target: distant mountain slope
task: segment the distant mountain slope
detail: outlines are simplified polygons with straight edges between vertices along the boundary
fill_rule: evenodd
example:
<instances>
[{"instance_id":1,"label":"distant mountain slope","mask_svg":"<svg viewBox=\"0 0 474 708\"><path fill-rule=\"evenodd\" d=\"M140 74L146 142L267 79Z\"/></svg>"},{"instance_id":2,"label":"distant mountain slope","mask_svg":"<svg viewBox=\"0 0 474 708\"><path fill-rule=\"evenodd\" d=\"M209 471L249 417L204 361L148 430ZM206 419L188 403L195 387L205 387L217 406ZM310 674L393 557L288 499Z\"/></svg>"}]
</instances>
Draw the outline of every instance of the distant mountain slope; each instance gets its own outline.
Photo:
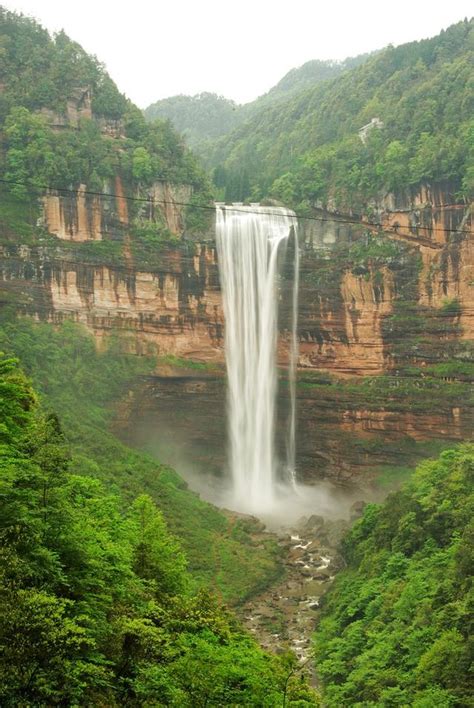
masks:
<instances>
[{"instance_id":1,"label":"distant mountain slope","mask_svg":"<svg viewBox=\"0 0 474 708\"><path fill-rule=\"evenodd\" d=\"M213 93L206 92L191 96L181 94L160 100L147 107L144 112L146 118L151 121L157 118L169 119L175 128L185 136L190 146L203 154L209 149L210 142L228 133L250 117L257 111L278 101L283 100L298 92L335 77L366 60L369 55L365 54L354 58L349 58L341 62L312 60L290 71L272 88L254 101L240 105L231 100Z\"/></svg>"},{"instance_id":2,"label":"distant mountain slope","mask_svg":"<svg viewBox=\"0 0 474 708\"><path fill-rule=\"evenodd\" d=\"M214 93L205 92L193 96L179 95L160 100L150 105L144 112L146 119L150 121L157 119L169 119L175 128L185 136L190 146L194 146L204 139L214 139L226 134L241 122L240 113L242 108L232 101Z\"/></svg>"},{"instance_id":3,"label":"distant mountain slope","mask_svg":"<svg viewBox=\"0 0 474 708\"><path fill-rule=\"evenodd\" d=\"M466 194L474 187L474 130L472 119L474 112L474 22L465 20L449 28L433 38L386 49L349 71L256 112L244 123L218 142L209 163L216 168L215 181L225 199L257 199L270 195L301 207L321 202L352 208L367 201L383 189L399 189L424 180L454 180ZM364 137L359 136L358 131L374 119L379 119Z\"/></svg>"},{"instance_id":4,"label":"distant mountain slope","mask_svg":"<svg viewBox=\"0 0 474 708\"><path fill-rule=\"evenodd\" d=\"M254 101L242 106L247 117L253 114L258 110L277 101L287 99L291 96L314 87L322 82L330 80L363 63L373 54L366 53L355 57L349 57L342 61L333 61L311 60L301 66L291 70L272 88Z\"/></svg>"}]
</instances>

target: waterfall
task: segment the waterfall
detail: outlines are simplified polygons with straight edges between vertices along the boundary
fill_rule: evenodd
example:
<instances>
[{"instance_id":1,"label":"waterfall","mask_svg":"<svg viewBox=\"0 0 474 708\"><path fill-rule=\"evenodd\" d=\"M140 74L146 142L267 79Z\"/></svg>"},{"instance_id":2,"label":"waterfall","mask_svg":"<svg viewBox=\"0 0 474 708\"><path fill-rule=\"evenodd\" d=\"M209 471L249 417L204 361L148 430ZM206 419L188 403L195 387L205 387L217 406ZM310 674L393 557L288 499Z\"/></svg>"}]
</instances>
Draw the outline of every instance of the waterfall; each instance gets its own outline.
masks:
<instances>
[{"instance_id":1,"label":"waterfall","mask_svg":"<svg viewBox=\"0 0 474 708\"><path fill-rule=\"evenodd\" d=\"M216 205L216 240L225 319L225 348L228 384L228 418L229 460L232 476L235 507L253 513L271 510L275 499L279 465L275 448L275 431L277 380L277 346L278 300L277 281L283 244L287 244L292 230L295 236L295 253L291 309L292 315L289 374L290 404L287 439L287 472L294 485L295 465L295 394L297 350L297 337L296 332L298 285L298 251L296 218L286 209L253 205L249 207Z\"/></svg>"}]
</instances>

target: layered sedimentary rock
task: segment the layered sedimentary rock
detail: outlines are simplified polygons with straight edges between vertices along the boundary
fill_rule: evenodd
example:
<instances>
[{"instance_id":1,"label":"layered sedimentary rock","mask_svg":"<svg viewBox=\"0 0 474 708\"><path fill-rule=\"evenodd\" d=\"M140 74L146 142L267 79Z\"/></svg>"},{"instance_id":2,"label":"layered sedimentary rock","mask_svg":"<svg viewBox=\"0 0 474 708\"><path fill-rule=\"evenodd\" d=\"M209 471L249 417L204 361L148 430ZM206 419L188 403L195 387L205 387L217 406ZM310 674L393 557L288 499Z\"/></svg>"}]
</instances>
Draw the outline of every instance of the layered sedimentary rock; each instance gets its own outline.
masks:
<instances>
[{"instance_id":1,"label":"layered sedimentary rock","mask_svg":"<svg viewBox=\"0 0 474 708\"><path fill-rule=\"evenodd\" d=\"M42 198L43 206L43 215L42 222L46 231L62 240L83 242L101 240L107 238L114 240L123 240L129 238L129 231L134 229L130 221L128 201L121 178L117 175L111 183L103 185L104 193L98 193L87 189L87 185L81 185L75 194L50 191ZM172 235L178 236L183 233L185 225L184 217L185 207L192 195L192 185L176 185L163 181L157 181L141 196L143 217L152 222L162 223Z\"/></svg>"},{"instance_id":2,"label":"layered sedimentary rock","mask_svg":"<svg viewBox=\"0 0 474 708\"><path fill-rule=\"evenodd\" d=\"M410 465L430 452L430 445L467 439L472 433L473 409L461 401L455 406L449 400L428 402L425 407L411 410L408 398L400 411L400 405L389 401L389 391L385 405L367 402L359 408L350 398L350 389L334 383L329 386L306 387L302 384L298 387L296 466L299 479L310 482L316 478L328 478L340 482L369 480L375 477L383 467ZM127 441L146 448L187 475L221 475L226 463L225 378L223 369L199 371L183 367L161 366L156 376L144 378L130 393L116 420L116 430ZM286 388L282 386L279 398L278 424L281 428L280 442L284 438L287 407Z\"/></svg>"},{"instance_id":3,"label":"layered sedimentary rock","mask_svg":"<svg viewBox=\"0 0 474 708\"><path fill-rule=\"evenodd\" d=\"M30 294L30 286L45 288L40 300L50 302L47 311L34 314L56 321L68 316L84 323L99 340L115 330L134 335L134 350L194 356L205 361L222 359L222 314L214 243L189 240L158 246L152 263L134 258L134 238L127 201L119 177L112 184L110 200L88 193L83 185L76 195L45 194L43 223L47 230L61 241L88 242L105 241L116 249L112 260L105 251L63 249L59 246L5 249L2 261L3 288ZM454 198L450 193L424 187L403 199L388 195L374 212L389 239L406 247L405 251L381 262L367 257L362 267L351 262L350 242L358 237L355 225L343 225L342 216L326 214L323 221L310 221L300 228L303 251L299 321L300 365L347 375L378 374L392 367L392 345L385 326L400 301L407 298L404 281L408 267L417 268L416 289L408 295L421 308L456 318L458 339L473 340L474 324L474 245L468 208L462 204L445 205ZM163 218L170 232L186 237L183 206L190 197L190 186L156 183L145 207L149 219ZM283 321L279 357L283 364L287 355L287 340ZM329 233L340 233L335 247L320 247Z\"/></svg>"},{"instance_id":4,"label":"layered sedimentary rock","mask_svg":"<svg viewBox=\"0 0 474 708\"><path fill-rule=\"evenodd\" d=\"M140 354L165 355L170 354L205 361L221 360L222 356L222 315L220 295L216 286L215 251L195 243L188 255L176 250L164 251L161 258L163 266L155 268L154 272L137 270L125 265L115 267L92 263L80 263L77 258L71 259L68 251L55 249L53 257L48 249L26 247L8 249L4 247L0 264L0 275L3 293L16 301L20 310L41 319L57 323L67 318L85 325L94 335L99 346L106 346L105 337L115 334L121 335L123 349Z\"/></svg>"},{"instance_id":5,"label":"layered sedimentary rock","mask_svg":"<svg viewBox=\"0 0 474 708\"><path fill-rule=\"evenodd\" d=\"M331 370L343 374L363 375L381 373L385 367L385 346L382 331L382 318L391 312L394 293L393 275L386 267L379 271L370 271L364 276L358 275L349 270L342 271L337 300L322 298L312 304L305 300L304 293L310 289L306 286L302 291L300 322L300 366Z\"/></svg>"},{"instance_id":6,"label":"layered sedimentary rock","mask_svg":"<svg viewBox=\"0 0 474 708\"><path fill-rule=\"evenodd\" d=\"M474 338L474 242L469 208L444 190L425 187L402 197L388 196L373 208L371 220L359 218L359 226L344 224L344 215L321 211L318 218L300 226L300 243L302 251L299 323L300 372L325 371L342 378L398 373L400 366L414 365L423 377L423 367L451 360ZM138 244L131 213L119 178L109 184L110 198L100 198L81 187L76 195L47 194L44 198L43 227L56 238L28 246L4 242L0 260L0 294L2 302L16 305L19 311L57 324L67 318L83 323L104 348L110 335L119 334L124 348L140 354L171 355L202 362L223 364L223 318L215 246L208 233L202 240L186 235L184 204L190 197L190 187L156 184L141 213L146 219L158 220L179 237L144 249ZM417 391L415 386L406 393L407 408L360 396L349 405L337 388L300 387L298 395L298 470L304 478L327 475L343 480L384 464L403 463L415 454L412 446L427 440L459 440L472 434L472 409L467 401L468 384L465 380L465 400L453 401L449 395L433 402L434 410L416 408ZM220 469L224 458L224 387L221 375L213 380L160 374L142 394L139 403L156 423L155 431L173 424L174 435L188 440L206 469ZM284 365L288 356L288 286L292 271L290 266L282 286L279 362ZM131 419L139 420L141 415L129 407ZM384 239L374 223L383 226Z\"/></svg>"}]
</instances>

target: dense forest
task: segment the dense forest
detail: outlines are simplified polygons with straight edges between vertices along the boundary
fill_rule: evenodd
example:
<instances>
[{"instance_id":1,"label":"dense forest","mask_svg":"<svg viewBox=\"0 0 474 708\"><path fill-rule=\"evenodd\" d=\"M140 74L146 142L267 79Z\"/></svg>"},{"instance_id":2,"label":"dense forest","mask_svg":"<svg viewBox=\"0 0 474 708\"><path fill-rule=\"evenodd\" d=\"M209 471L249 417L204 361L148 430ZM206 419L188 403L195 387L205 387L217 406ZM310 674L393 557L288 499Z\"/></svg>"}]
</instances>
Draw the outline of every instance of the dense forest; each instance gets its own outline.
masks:
<instances>
[{"instance_id":1,"label":"dense forest","mask_svg":"<svg viewBox=\"0 0 474 708\"><path fill-rule=\"evenodd\" d=\"M208 204L210 196L208 179L196 159L185 146L183 139L166 120L158 120L151 124L146 122L141 111L122 95L102 65L62 32L53 37L32 19L9 12L0 6L0 74L2 78L2 89L0 93L0 176L9 183L3 190L27 204L35 194L39 196L47 185L61 189L76 189L83 183L88 190L114 193L115 179L118 175L129 194L146 196L146 191L155 181L192 185L192 202ZM145 223L148 230L159 230L159 224ZM194 211L190 219L199 222L199 212ZM137 219L137 227L144 228L143 219Z\"/></svg>"},{"instance_id":2,"label":"dense forest","mask_svg":"<svg viewBox=\"0 0 474 708\"><path fill-rule=\"evenodd\" d=\"M426 181L454 180L459 192L467 197L473 190L474 127L472 121L474 106L474 88L472 75L474 23L466 20L455 25L433 38L386 49L370 57L363 63L335 78L298 93L285 101L258 111L249 120L215 143L210 163L214 168L214 179L222 198L258 200L265 196L272 196L303 211L314 206L330 204L343 210L360 210L383 191L398 190ZM374 119L381 121L361 139L358 131Z\"/></svg>"},{"instance_id":3,"label":"dense forest","mask_svg":"<svg viewBox=\"0 0 474 708\"><path fill-rule=\"evenodd\" d=\"M442 453L439 460L422 462L409 483L400 491L390 496L383 506L368 505L363 516L344 540L343 547L348 566L340 575L324 600L323 615L315 637L316 660L319 675L325 685L324 706L414 706L418 708L443 708L472 705L472 575L474 490L474 445L468 444Z\"/></svg>"},{"instance_id":4,"label":"dense forest","mask_svg":"<svg viewBox=\"0 0 474 708\"><path fill-rule=\"evenodd\" d=\"M193 96L179 95L163 99L147 107L144 112L146 119L152 123L157 119L169 119L173 125L185 138L192 149L204 154L208 142L225 135L240 123L240 106L234 102L222 96L208 92L204 92Z\"/></svg>"},{"instance_id":5,"label":"dense forest","mask_svg":"<svg viewBox=\"0 0 474 708\"><path fill-rule=\"evenodd\" d=\"M128 450L107 429L108 412L103 402L117 385L137 370L136 358L115 354L94 355L93 343L87 336L69 325L56 334L51 327L9 321L0 328L1 349L10 352L0 360L0 464L1 514L0 699L3 706L34 705L279 705L283 699L290 705L317 705L316 695L301 680L291 655L276 657L262 651L209 589L215 564L212 553L221 553L220 588L227 599L243 599L250 577L256 572L268 583L268 573L275 572L270 555L253 546L244 523L226 537L225 518L186 489L176 475L144 455ZM22 353L25 363L47 392L40 397L11 353ZM182 541L168 531L163 509ZM65 426L50 404L53 400L64 414Z\"/></svg>"}]
</instances>

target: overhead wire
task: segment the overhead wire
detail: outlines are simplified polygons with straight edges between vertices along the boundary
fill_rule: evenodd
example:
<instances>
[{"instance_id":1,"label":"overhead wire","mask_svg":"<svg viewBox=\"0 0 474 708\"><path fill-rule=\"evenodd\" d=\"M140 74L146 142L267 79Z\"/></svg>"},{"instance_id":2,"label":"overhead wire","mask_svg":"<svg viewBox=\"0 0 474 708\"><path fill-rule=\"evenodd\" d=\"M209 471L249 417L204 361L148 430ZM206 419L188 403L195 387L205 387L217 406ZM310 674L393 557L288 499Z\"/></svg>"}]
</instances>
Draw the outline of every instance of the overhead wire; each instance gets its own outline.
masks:
<instances>
[{"instance_id":1,"label":"overhead wire","mask_svg":"<svg viewBox=\"0 0 474 708\"><path fill-rule=\"evenodd\" d=\"M384 225L378 222L355 219L341 218L335 214L334 217L310 216L296 213L292 211L281 211L276 214L272 211L267 212L252 210L251 205L237 204L228 205L222 202L218 202L213 205L207 205L173 200L157 199L150 197L140 197L123 194L90 190L80 190L80 195L103 197L155 205L160 204L167 206L177 206L193 208L210 211L216 211L216 205L222 206L228 211L259 215L279 216L319 222L339 223L377 228L390 229L398 233L400 229L406 229L410 227L393 224ZM77 197L79 190L68 187L60 187L52 185L34 184L25 182L0 178L0 183L4 184L24 187L32 192L41 193L45 191L66 193ZM470 230L462 230L448 227L442 228L419 225L414 225L413 229L422 229L432 232L471 234ZM438 208L462 208L463 205L443 205ZM412 232L410 236L416 236Z\"/></svg>"}]
</instances>

